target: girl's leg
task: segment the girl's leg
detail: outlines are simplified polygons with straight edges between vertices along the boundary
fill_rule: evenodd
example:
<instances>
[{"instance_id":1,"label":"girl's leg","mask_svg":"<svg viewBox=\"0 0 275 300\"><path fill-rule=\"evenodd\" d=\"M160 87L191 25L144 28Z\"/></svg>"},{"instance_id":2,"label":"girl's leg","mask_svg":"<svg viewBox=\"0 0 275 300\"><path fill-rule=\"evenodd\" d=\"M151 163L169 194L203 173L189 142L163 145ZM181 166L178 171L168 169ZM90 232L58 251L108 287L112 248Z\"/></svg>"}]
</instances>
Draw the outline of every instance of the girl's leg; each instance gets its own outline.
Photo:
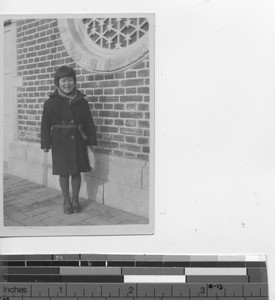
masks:
<instances>
[{"instance_id":1,"label":"girl's leg","mask_svg":"<svg viewBox=\"0 0 275 300\"><path fill-rule=\"evenodd\" d=\"M72 193L72 199L73 211L76 212L80 212L81 208L79 202L79 193L81 185L81 174L78 172L79 173L71 174Z\"/></svg>"},{"instance_id":2,"label":"girl's leg","mask_svg":"<svg viewBox=\"0 0 275 300\"><path fill-rule=\"evenodd\" d=\"M64 198L63 209L66 214L69 214L73 213L72 205L70 200L69 187L69 175L60 175L59 180L62 193Z\"/></svg>"}]
</instances>

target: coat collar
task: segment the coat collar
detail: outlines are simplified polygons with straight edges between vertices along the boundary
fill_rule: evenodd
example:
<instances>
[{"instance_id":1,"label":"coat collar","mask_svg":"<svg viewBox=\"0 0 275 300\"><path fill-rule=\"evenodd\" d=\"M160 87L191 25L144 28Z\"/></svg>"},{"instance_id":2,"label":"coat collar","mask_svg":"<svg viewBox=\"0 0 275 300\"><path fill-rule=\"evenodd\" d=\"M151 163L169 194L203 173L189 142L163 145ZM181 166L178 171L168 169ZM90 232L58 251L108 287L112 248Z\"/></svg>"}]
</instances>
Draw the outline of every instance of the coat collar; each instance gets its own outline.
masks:
<instances>
[{"instance_id":1,"label":"coat collar","mask_svg":"<svg viewBox=\"0 0 275 300\"><path fill-rule=\"evenodd\" d=\"M68 103L71 105L79 101L85 97L86 95L81 92L77 89L76 91L76 95L73 100ZM49 95L50 98L56 98L61 99L65 101L69 101L70 100L66 98L59 95L58 90L57 88L54 92Z\"/></svg>"}]
</instances>

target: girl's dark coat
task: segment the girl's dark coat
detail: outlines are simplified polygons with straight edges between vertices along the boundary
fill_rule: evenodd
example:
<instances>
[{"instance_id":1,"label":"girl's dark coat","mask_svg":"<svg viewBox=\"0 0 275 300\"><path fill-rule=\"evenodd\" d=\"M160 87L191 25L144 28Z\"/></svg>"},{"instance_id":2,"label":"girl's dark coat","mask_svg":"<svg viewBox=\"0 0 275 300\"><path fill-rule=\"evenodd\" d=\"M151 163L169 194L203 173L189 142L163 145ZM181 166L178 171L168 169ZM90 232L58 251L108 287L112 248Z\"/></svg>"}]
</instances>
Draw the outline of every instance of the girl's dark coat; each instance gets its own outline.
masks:
<instances>
[{"instance_id":1,"label":"girl's dark coat","mask_svg":"<svg viewBox=\"0 0 275 300\"><path fill-rule=\"evenodd\" d=\"M41 149L52 149L53 174L58 175L64 175L73 174L79 172L86 172L90 171L87 153L87 145L97 145L96 133L94 124L87 100L83 97L86 97L81 92L77 91L77 95L69 105L69 100L60 96L57 91L51 94L44 104L41 125ZM69 124L81 125L84 133L87 137L86 141L81 135L78 126L65 126ZM54 126L56 125L63 125L61 126Z\"/></svg>"}]
</instances>

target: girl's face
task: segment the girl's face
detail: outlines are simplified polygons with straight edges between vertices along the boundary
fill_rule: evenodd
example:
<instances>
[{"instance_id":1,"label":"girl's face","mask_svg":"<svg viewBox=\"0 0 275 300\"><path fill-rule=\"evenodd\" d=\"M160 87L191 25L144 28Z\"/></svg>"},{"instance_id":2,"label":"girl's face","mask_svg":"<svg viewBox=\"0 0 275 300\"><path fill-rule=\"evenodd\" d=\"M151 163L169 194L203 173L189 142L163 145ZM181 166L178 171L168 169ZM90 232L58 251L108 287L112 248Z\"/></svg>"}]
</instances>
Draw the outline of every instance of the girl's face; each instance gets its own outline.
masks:
<instances>
[{"instance_id":1,"label":"girl's face","mask_svg":"<svg viewBox=\"0 0 275 300\"><path fill-rule=\"evenodd\" d=\"M76 84L73 77L63 77L59 79L59 87L62 92L68 95L72 94L74 92L76 85Z\"/></svg>"}]
</instances>

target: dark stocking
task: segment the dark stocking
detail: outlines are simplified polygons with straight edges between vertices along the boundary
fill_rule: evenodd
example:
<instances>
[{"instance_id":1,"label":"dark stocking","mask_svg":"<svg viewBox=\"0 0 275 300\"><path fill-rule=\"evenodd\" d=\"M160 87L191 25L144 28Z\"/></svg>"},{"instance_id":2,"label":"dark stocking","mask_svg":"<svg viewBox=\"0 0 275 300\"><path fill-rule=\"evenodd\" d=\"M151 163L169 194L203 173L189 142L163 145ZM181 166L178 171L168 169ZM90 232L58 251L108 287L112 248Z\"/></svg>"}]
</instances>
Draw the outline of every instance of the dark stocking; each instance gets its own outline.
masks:
<instances>
[{"instance_id":1,"label":"dark stocking","mask_svg":"<svg viewBox=\"0 0 275 300\"><path fill-rule=\"evenodd\" d=\"M63 209L66 214L70 214L74 212L73 211L72 205L70 200L69 187L69 175L60 175L59 179L61 190L63 194L64 199L63 208Z\"/></svg>"},{"instance_id":2,"label":"dark stocking","mask_svg":"<svg viewBox=\"0 0 275 300\"><path fill-rule=\"evenodd\" d=\"M69 200L69 175L60 175L59 179L61 190L63 194L64 200L65 201Z\"/></svg>"},{"instance_id":3,"label":"dark stocking","mask_svg":"<svg viewBox=\"0 0 275 300\"><path fill-rule=\"evenodd\" d=\"M76 174L71 174L71 178L72 192L72 198L74 202L74 200L78 200L78 199L81 183L81 177L80 173L74 173Z\"/></svg>"}]
</instances>

